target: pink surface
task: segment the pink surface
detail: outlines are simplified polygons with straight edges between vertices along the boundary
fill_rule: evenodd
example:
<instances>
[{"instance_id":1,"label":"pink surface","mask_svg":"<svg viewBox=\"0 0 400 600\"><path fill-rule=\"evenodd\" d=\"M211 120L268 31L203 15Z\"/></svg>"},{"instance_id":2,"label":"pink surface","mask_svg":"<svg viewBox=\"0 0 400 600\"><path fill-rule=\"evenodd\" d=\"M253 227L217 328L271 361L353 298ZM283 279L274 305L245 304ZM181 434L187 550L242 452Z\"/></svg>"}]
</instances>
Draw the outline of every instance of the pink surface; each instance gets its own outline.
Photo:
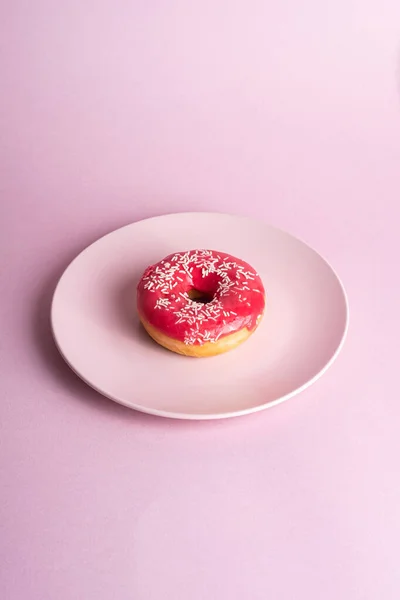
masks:
<instances>
[{"instance_id":1,"label":"pink surface","mask_svg":"<svg viewBox=\"0 0 400 600\"><path fill-rule=\"evenodd\" d=\"M400 593L398 542L400 534L399 431L399 280L400 114L399 81L400 7L398 0L295 1L165 2L16 0L2 3L1 14L1 339L0 597L9 600L84 600L244 599L398 600ZM141 416L98 396L71 374L52 344L49 326L49 304L56 280L75 254L100 235L140 217L179 210L234 211L263 219L302 237L331 261L346 285L352 308L350 334L340 359L317 385L296 399L259 415L212 423L182 423Z\"/></svg>"}]
</instances>

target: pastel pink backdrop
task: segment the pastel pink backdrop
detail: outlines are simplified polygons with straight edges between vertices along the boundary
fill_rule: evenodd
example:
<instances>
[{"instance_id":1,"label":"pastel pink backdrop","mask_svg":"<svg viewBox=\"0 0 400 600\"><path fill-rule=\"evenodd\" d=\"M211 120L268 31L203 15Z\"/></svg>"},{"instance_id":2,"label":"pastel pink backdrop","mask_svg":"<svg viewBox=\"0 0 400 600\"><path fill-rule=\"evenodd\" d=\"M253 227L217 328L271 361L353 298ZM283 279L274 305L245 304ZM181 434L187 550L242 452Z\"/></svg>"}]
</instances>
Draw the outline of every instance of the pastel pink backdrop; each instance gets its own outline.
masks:
<instances>
[{"instance_id":1,"label":"pastel pink backdrop","mask_svg":"<svg viewBox=\"0 0 400 600\"><path fill-rule=\"evenodd\" d=\"M3 2L0 11L1 35L1 228L0 579L0 597L5 600L115 600L292 599L322 600L397 600L400 595L399 541L400 533L399 337L400 98L399 93L400 3L396 0L279 1L89 0ZM139 218L179 210L219 210L254 216L295 233L325 255L341 275L351 302L351 325L348 341L338 362L314 387L288 403L252 417L213 423L181 423L142 416L102 398L79 382L55 352L49 329L49 303L58 276L78 251L104 233Z\"/></svg>"}]
</instances>

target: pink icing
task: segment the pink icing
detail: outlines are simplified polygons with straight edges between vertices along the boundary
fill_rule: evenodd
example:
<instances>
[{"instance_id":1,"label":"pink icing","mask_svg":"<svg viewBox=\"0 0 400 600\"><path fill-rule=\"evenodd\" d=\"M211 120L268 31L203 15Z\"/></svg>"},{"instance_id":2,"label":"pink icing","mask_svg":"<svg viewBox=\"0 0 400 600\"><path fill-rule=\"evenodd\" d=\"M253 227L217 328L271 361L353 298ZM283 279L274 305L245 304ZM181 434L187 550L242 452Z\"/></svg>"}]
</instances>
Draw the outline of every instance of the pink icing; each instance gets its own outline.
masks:
<instances>
[{"instance_id":1,"label":"pink icing","mask_svg":"<svg viewBox=\"0 0 400 600\"><path fill-rule=\"evenodd\" d=\"M265 308L265 291L260 277L249 264L226 253L207 250L193 250L186 252L178 252L168 256L156 264L147 268L138 284L137 293L137 304L140 315L155 328L170 337L191 345L201 345L207 342L216 342L221 338L245 327L250 330L254 329ZM201 303L190 298L193 290L207 299L208 303Z\"/></svg>"}]
</instances>

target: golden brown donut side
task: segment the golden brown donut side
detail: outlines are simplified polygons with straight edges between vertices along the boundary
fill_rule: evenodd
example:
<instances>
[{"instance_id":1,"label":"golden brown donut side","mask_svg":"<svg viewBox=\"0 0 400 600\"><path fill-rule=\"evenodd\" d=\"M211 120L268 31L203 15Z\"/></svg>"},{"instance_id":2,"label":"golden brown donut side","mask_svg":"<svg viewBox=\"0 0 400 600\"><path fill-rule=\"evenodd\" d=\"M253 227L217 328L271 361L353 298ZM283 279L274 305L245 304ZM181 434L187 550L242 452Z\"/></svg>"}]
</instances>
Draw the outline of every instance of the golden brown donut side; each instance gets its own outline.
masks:
<instances>
[{"instance_id":1,"label":"golden brown donut side","mask_svg":"<svg viewBox=\"0 0 400 600\"><path fill-rule=\"evenodd\" d=\"M158 330L146 321L139 313L140 320L143 326L151 338L157 343L163 347L171 351L182 355L199 358L204 357L209 357L224 353L234 349L248 339L256 330L262 319L262 314L257 322L257 326L251 331L245 327L240 330L221 338L216 342L208 342L202 345L189 345L168 336Z\"/></svg>"}]
</instances>

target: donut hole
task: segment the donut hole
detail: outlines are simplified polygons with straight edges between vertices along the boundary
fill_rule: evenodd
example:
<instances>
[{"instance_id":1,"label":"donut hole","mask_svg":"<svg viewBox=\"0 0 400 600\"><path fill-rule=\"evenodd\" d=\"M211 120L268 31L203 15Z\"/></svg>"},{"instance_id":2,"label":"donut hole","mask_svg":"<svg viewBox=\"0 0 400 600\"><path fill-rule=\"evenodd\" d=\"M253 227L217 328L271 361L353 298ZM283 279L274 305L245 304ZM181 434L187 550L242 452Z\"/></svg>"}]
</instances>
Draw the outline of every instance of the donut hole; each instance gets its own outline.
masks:
<instances>
[{"instance_id":1,"label":"donut hole","mask_svg":"<svg viewBox=\"0 0 400 600\"><path fill-rule=\"evenodd\" d=\"M206 304L212 301L213 299L213 294L195 289L196 288L191 288L187 293L189 297L191 300L201 304Z\"/></svg>"}]
</instances>

